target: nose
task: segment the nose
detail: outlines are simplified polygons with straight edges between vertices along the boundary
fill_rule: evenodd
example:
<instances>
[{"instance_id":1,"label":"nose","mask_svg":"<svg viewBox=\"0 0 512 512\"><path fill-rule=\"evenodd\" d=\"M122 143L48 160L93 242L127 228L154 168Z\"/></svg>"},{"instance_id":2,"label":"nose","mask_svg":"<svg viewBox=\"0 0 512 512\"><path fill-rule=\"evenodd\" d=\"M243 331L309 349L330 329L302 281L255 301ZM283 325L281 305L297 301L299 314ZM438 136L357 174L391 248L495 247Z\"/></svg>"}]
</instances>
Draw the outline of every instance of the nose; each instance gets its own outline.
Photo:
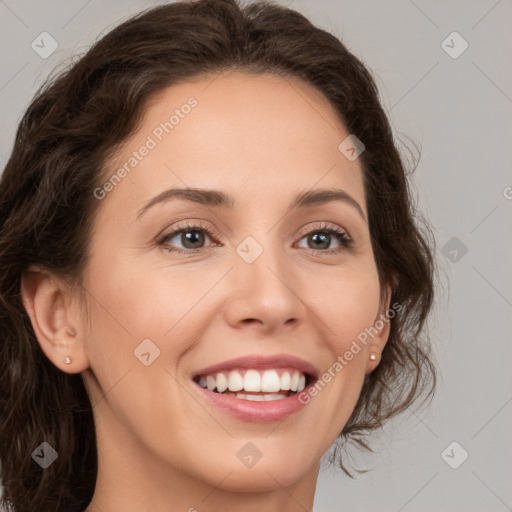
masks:
<instances>
[{"instance_id":1,"label":"nose","mask_svg":"<svg viewBox=\"0 0 512 512\"><path fill-rule=\"evenodd\" d=\"M240 329L255 326L264 333L298 324L304 317L306 308L301 297L301 280L298 274L286 259L283 248L277 244L273 247L268 244L263 246L249 237L238 246L234 259L234 266L233 271L229 273L229 293L226 304L225 311L226 320L232 327Z\"/></svg>"}]
</instances>

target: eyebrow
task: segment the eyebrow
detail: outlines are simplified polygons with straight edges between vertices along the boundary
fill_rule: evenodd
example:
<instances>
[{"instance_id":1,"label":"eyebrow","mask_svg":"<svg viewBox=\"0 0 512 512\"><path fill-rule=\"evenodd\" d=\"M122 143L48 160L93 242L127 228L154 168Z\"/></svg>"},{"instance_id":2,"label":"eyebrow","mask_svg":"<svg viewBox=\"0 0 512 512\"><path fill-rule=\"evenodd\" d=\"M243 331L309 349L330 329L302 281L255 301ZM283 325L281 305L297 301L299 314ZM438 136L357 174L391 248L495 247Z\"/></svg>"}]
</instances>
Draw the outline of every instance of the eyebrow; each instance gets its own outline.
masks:
<instances>
[{"instance_id":1,"label":"eyebrow","mask_svg":"<svg viewBox=\"0 0 512 512\"><path fill-rule=\"evenodd\" d=\"M221 191L208 189L194 188L175 189L175 188L166 190L151 199L140 208L137 214L137 219L151 207L156 204L169 201L173 199L180 199L211 207L220 207L232 209L236 208L236 200L231 196ZM300 193L293 199L288 210L318 206L334 201L340 201L351 206L356 209L365 222L367 222L364 212L358 202L350 195L345 191L341 189L317 189Z\"/></svg>"}]
</instances>

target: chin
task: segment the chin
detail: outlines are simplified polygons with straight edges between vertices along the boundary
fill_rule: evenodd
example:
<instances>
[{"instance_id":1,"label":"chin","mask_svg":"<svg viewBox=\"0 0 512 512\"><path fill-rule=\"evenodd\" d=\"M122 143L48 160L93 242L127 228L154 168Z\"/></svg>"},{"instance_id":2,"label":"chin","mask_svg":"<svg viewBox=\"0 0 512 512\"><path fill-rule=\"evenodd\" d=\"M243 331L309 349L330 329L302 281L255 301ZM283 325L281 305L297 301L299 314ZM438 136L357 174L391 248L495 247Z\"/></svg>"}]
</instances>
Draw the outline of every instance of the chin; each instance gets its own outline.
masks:
<instances>
[{"instance_id":1,"label":"chin","mask_svg":"<svg viewBox=\"0 0 512 512\"><path fill-rule=\"evenodd\" d=\"M266 492L291 486L301 480L307 473L309 469L305 463L303 456L300 462L284 457L280 457L275 453L270 457L262 457L251 467L245 467L242 462L228 465L222 465L222 469L218 469L214 475L210 474L208 479L213 485L217 486L222 478L229 474L219 487L227 491L234 492Z\"/></svg>"},{"instance_id":2,"label":"chin","mask_svg":"<svg viewBox=\"0 0 512 512\"><path fill-rule=\"evenodd\" d=\"M247 470L241 469L235 469L222 483L220 487L229 492L267 492L277 490L288 487L298 482L304 476L301 472L296 470L290 473L282 466L274 468L262 467L258 470L255 467Z\"/></svg>"}]
</instances>

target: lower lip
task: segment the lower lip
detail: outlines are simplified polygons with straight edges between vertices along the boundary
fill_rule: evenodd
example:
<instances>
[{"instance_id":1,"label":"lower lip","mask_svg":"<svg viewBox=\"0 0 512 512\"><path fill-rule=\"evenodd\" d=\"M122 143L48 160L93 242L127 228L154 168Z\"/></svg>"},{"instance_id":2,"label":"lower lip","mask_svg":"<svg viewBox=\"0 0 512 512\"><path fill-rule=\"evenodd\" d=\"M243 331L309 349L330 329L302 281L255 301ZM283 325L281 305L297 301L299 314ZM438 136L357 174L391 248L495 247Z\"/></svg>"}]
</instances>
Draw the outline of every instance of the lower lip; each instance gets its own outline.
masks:
<instances>
[{"instance_id":1,"label":"lower lip","mask_svg":"<svg viewBox=\"0 0 512 512\"><path fill-rule=\"evenodd\" d=\"M194 381L194 385L205 398L224 412L244 421L259 422L266 422L281 421L302 409L306 404L302 404L299 400L299 392L293 395L282 399L267 401L251 401L220 393L216 393L204 388ZM307 392L308 386L303 390Z\"/></svg>"}]
</instances>

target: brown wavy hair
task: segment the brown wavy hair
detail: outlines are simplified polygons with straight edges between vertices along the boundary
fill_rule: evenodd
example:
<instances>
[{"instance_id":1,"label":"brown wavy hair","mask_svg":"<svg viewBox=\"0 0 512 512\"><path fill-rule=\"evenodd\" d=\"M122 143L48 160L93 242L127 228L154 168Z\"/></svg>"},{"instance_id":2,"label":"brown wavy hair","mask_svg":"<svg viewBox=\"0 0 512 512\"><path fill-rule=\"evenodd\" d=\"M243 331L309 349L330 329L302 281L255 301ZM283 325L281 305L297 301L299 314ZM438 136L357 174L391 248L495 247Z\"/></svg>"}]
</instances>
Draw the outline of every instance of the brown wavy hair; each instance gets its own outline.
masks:
<instances>
[{"instance_id":1,"label":"brown wavy hair","mask_svg":"<svg viewBox=\"0 0 512 512\"><path fill-rule=\"evenodd\" d=\"M373 452L363 438L408 407L426 392L426 398L434 395L436 376L426 322L433 300L435 267L433 234L412 200L407 167L395 142L388 119L380 103L376 84L366 66L333 35L316 27L298 12L265 1L242 6L236 0L200 0L171 3L145 10L113 29L39 89L19 124L12 152L0 180L0 452L4 490L3 507L18 512L83 511L92 499L97 475L97 453L92 407L81 375L62 372L43 354L20 296L21 276L30 264L39 263L79 287L89 255L89 243L99 204L92 191L103 183L106 165L122 143L135 131L149 99L164 88L213 73L238 69L252 74L271 73L298 78L319 89L334 107L346 129L364 142L366 148L359 158L363 171L371 240L381 286L394 282L391 301L403 306L390 323L390 335L377 368L365 378L359 401L337 441L340 448L349 440ZM31 454L44 440L58 451L58 459L44 471L32 460ZM343 463L341 448L331 459L353 478Z\"/></svg>"}]
</instances>

